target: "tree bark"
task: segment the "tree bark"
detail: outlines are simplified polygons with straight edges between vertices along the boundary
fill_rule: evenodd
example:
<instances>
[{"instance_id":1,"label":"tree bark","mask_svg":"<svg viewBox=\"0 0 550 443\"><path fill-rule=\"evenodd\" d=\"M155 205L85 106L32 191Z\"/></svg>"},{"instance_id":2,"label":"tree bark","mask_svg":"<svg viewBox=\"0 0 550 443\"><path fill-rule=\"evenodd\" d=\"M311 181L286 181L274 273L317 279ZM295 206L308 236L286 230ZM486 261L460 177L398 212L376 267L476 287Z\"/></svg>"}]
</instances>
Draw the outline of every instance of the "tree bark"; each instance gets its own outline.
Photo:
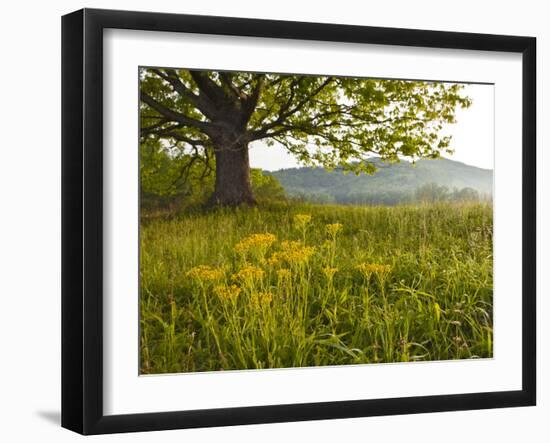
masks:
<instances>
[{"instance_id":1,"label":"tree bark","mask_svg":"<svg viewBox=\"0 0 550 443\"><path fill-rule=\"evenodd\" d=\"M209 201L210 205L232 206L245 205L251 206L257 204L251 188L249 159L248 150L248 143L242 144L234 144L230 147L223 147L215 150L216 166L215 189Z\"/></svg>"}]
</instances>

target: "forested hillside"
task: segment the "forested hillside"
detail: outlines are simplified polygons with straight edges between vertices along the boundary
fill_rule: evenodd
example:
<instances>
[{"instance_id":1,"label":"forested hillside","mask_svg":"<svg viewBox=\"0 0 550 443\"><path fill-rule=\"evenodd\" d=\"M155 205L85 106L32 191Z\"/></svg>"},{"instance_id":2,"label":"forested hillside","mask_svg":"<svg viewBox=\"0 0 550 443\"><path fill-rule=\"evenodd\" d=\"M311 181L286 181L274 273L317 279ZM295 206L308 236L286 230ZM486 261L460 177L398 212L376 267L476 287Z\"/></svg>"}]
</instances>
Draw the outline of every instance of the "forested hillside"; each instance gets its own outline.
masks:
<instances>
[{"instance_id":1,"label":"forested hillside","mask_svg":"<svg viewBox=\"0 0 550 443\"><path fill-rule=\"evenodd\" d=\"M309 200L321 202L390 204L404 203L421 199L438 200L438 196L459 199L468 197L489 198L492 194L493 170L482 169L459 162L442 158L434 160L419 160L414 165L406 161L388 165L377 159L373 160L377 165L378 171L372 175L365 174L357 175L337 170L330 172L322 168L312 168L308 167L287 169L263 173L273 175L281 184L289 196L300 197Z\"/></svg>"}]
</instances>

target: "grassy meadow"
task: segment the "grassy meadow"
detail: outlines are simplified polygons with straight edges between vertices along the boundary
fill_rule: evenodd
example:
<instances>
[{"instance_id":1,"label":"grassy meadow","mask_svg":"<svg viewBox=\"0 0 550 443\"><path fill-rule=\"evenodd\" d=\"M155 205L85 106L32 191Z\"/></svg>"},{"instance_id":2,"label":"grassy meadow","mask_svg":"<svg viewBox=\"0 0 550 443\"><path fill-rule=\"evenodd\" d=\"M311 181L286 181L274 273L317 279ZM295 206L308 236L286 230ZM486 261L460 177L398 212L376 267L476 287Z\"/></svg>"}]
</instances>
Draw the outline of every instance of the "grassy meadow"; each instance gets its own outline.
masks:
<instances>
[{"instance_id":1,"label":"grassy meadow","mask_svg":"<svg viewBox=\"0 0 550 443\"><path fill-rule=\"evenodd\" d=\"M493 305L492 206L488 203L439 203L428 205L384 207L333 206L284 202L249 208L226 208L189 212L171 216L151 215L142 217L140 236L140 369L142 374L421 361L492 357Z\"/></svg>"}]
</instances>

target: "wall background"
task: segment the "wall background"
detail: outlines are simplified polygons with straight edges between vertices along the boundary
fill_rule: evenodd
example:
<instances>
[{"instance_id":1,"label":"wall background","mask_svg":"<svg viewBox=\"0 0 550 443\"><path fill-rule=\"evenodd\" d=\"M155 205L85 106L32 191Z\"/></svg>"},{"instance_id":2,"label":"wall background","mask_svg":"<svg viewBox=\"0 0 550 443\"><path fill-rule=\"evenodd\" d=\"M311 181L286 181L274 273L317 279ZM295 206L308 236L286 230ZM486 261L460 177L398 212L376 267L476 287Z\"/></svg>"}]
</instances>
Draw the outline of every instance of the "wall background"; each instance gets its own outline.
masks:
<instances>
[{"instance_id":1,"label":"wall background","mask_svg":"<svg viewBox=\"0 0 550 443\"><path fill-rule=\"evenodd\" d=\"M543 137L549 131L544 127L550 116L550 94L541 81L550 71L550 29L547 25L548 11L544 2L532 0L483 2L466 0L446 4L433 0L369 2L355 2L351 0L303 2L280 0L275 2L206 0L201 2L173 2L157 0L153 3L140 0L35 2L20 0L3 6L0 46L0 118L2 130L0 164L0 366L0 437L7 442L42 440L61 442L80 441L84 438L59 427L60 401L60 16L82 7L141 10L382 26L536 36L538 41L539 255L539 366L538 407L309 422L94 437L94 441L168 442L180 440L237 442L324 441L365 439L395 441L448 442L481 441L515 442L519 440L542 442L550 437L550 384L547 378L550 368L550 324L542 322L550 304L544 295L550 290L550 278L545 270L550 264L550 234L542 228L549 219L550 200L540 197L550 195L549 182L542 174L550 172L550 157L543 153Z\"/></svg>"}]
</instances>

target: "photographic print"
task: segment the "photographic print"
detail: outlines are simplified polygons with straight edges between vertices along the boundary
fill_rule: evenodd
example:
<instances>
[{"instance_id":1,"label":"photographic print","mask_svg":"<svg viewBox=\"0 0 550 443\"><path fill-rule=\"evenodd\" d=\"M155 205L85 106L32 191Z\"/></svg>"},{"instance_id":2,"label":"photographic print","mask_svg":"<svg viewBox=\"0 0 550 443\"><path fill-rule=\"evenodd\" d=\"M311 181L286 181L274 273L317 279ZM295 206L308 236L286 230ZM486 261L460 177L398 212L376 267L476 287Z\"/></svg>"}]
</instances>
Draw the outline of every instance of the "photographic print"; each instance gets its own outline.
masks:
<instances>
[{"instance_id":1,"label":"photographic print","mask_svg":"<svg viewBox=\"0 0 550 443\"><path fill-rule=\"evenodd\" d=\"M494 85L446 81L344 77L326 75L215 71L181 68L143 67L139 68L140 167L140 374L155 374L351 365L493 358L493 231Z\"/></svg>"}]
</instances>

